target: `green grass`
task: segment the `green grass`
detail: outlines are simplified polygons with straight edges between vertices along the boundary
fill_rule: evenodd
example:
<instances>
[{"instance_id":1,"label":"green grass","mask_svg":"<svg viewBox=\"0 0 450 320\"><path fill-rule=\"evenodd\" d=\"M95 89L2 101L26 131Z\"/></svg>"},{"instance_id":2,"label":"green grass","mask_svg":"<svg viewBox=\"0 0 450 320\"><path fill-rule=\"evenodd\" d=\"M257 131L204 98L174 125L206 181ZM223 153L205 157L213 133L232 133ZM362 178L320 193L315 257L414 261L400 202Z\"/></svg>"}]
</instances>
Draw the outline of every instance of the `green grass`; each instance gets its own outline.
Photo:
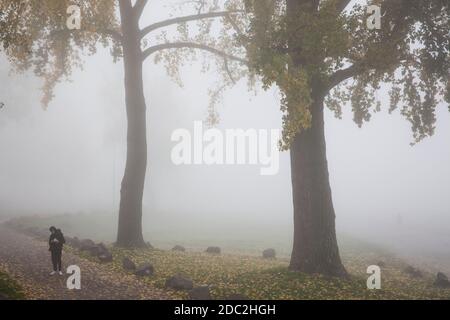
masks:
<instances>
[{"instance_id":1,"label":"green grass","mask_svg":"<svg viewBox=\"0 0 450 320\"><path fill-rule=\"evenodd\" d=\"M24 299L24 295L21 288L20 287L8 274L0 271L0 296L6 297L6 298L15 300L20 299Z\"/></svg>"},{"instance_id":2,"label":"green grass","mask_svg":"<svg viewBox=\"0 0 450 320\"><path fill-rule=\"evenodd\" d=\"M118 273L127 273L122 268L121 261L126 255L138 264L147 262L152 263L155 268L155 275L141 280L160 288L164 288L165 279L176 274L182 274L192 279L195 285L210 285L213 299L222 299L232 294L239 293L256 300L267 299L295 300L320 299L450 299L450 290L437 289L432 286L433 275L427 273L422 279L414 279L403 273L404 263L388 256L381 257L377 255L364 257L358 256L345 256L345 264L351 275L349 280L330 278L318 275L309 275L288 271L288 260L266 260L258 257L229 254L214 255L198 252L176 252L154 249L142 249L128 250L117 248L111 248L115 261L105 266ZM373 260L380 258L386 263L386 267L382 268L382 290L368 290L366 286L367 277L365 271L368 265L373 264ZM183 299L187 297L187 293L182 291L172 291L173 296ZM85 254L81 254L86 258L96 260Z\"/></svg>"},{"instance_id":3,"label":"green grass","mask_svg":"<svg viewBox=\"0 0 450 320\"><path fill-rule=\"evenodd\" d=\"M212 241L205 241L197 247L189 248L187 252L176 252L158 249L144 249L128 250L111 247L114 258L114 262L103 265L106 270L116 272L119 276L127 272L122 269L122 259L126 256L132 259L136 264L151 263L155 269L155 276L140 279L152 285L163 289L166 278L179 273L191 278L195 285L210 285L213 299L222 299L232 294L241 294L253 299L280 299L287 300L310 299L450 299L450 289L439 289L432 286L435 275L425 272L423 278L415 279L404 273L406 264L384 249L359 240L346 237L340 243L341 255L345 266L350 275L349 280L331 278L288 271L288 257L284 256L275 260L266 260L256 255L255 247L241 240L239 250L234 251L230 248L222 248L224 253L220 255L212 255L202 252ZM366 285L367 277L366 270L369 265L379 265L382 261L385 265L382 269L382 290L368 290ZM40 220L36 217L16 220L24 227L39 225L45 226L57 221L59 226L69 223L60 216L55 219L47 218ZM173 290L172 295L177 298L187 298L187 292ZM66 249L89 259L97 259L70 247ZM79 235L78 229L72 229L69 235ZM69 221L72 226L79 225L77 221Z\"/></svg>"}]
</instances>

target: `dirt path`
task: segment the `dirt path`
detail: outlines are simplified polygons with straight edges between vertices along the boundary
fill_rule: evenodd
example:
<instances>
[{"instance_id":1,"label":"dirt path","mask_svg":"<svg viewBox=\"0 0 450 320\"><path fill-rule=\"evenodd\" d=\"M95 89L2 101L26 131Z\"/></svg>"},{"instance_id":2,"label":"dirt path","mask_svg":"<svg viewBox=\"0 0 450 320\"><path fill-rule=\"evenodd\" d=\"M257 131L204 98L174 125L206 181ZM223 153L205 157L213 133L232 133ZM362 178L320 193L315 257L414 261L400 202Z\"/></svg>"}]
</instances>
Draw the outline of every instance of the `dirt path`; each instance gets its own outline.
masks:
<instances>
[{"instance_id":1,"label":"dirt path","mask_svg":"<svg viewBox=\"0 0 450 320\"><path fill-rule=\"evenodd\" d=\"M23 288L28 299L48 299L53 300L66 299L79 299L86 300L99 299L103 300L132 299L149 299L153 300L172 299L167 293L160 289L148 286L141 282L133 275L114 274L102 265L79 257L67 252L63 253L63 266L76 265L81 268L81 290L68 290L66 284L68 275L58 276L59 275L50 276L51 266L50 258L47 244L16 232L0 224L0 270L4 270L17 280Z\"/></svg>"}]
</instances>

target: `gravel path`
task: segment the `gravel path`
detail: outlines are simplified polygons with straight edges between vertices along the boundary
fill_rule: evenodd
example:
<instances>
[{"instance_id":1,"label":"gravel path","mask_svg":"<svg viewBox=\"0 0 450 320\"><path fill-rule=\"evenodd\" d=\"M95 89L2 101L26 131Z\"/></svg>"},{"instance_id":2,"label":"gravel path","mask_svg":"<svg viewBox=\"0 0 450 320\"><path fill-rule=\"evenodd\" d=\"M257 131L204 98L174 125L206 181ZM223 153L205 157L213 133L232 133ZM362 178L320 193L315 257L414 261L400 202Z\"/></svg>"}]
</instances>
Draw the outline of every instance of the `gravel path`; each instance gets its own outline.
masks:
<instances>
[{"instance_id":1,"label":"gravel path","mask_svg":"<svg viewBox=\"0 0 450 320\"><path fill-rule=\"evenodd\" d=\"M100 264L82 258L74 254L66 252L63 253L63 269L70 265L78 265L81 270L81 290L68 290L66 283L68 275L59 276L59 275L50 276L51 266L50 254L47 243L39 241L1 225L0 226L0 269L11 275L24 289L27 299L68 300L72 299L91 300L109 300L128 299L135 300L139 299L156 300L171 299L168 293L163 290L146 285L133 275L115 274Z\"/></svg>"}]
</instances>

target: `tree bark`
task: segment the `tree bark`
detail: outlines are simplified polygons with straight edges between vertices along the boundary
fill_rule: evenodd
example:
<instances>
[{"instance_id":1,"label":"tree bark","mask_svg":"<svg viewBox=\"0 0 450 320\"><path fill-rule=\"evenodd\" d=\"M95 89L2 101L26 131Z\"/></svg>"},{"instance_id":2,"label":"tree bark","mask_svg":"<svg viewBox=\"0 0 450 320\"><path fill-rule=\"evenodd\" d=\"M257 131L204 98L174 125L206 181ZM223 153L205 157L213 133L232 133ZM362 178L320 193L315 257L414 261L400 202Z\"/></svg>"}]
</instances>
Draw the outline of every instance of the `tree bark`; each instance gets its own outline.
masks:
<instances>
[{"instance_id":1,"label":"tree bark","mask_svg":"<svg viewBox=\"0 0 450 320\"><path fill-rule=\"evenodd\" d=\"M335 214L333 206L326 154L326 148L324 128L324 109L323 98L316 98L311 108L312 116L312 124L310 128L296 135L292 145L290 154L294 212L294 239L290 265L290 270L308 273L318 273L331 276L346 277L347 273L341 261L336 237L335 224Z\"/></svg>"},{"instance_id":2,"label":"tree bark","mask_svg":"<svg viewBox=\"0 0 450 320\"><path fill-rule=\"evenodd\" d=\"M131 1L127 1L119 0L123 38L122 42L123 50L124 73L126 108L128 125L127 132L127 154L125 171L121 186L121 192L118 231L116 245L123 247L142 247L146 245L142 234L142 203L147 163L146 118L146 106L143 89L142 66L143 63L140 42L138 20L131 6Z\"/></svg>"}]
</instances>

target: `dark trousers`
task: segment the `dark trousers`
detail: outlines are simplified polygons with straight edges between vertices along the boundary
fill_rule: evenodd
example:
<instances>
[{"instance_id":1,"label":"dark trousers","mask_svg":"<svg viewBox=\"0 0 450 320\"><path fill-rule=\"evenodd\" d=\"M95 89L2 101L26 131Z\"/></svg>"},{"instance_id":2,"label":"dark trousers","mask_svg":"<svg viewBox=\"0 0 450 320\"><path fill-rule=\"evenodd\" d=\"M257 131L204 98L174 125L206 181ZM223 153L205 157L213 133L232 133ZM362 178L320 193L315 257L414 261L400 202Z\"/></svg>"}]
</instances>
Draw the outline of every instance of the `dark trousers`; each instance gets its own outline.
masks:
<instances>
[{"instance_id":1,"label":"dark trousers","mask_svg":"<svg viewBox=\"0 0 450 320\"><path fill-rule=\"evenodd\" d=\"M54 271L61 271L61 266L62 250L61 250L55 249L57 250L51 250L51 257Z\"/></svg>"}]
</instances>

